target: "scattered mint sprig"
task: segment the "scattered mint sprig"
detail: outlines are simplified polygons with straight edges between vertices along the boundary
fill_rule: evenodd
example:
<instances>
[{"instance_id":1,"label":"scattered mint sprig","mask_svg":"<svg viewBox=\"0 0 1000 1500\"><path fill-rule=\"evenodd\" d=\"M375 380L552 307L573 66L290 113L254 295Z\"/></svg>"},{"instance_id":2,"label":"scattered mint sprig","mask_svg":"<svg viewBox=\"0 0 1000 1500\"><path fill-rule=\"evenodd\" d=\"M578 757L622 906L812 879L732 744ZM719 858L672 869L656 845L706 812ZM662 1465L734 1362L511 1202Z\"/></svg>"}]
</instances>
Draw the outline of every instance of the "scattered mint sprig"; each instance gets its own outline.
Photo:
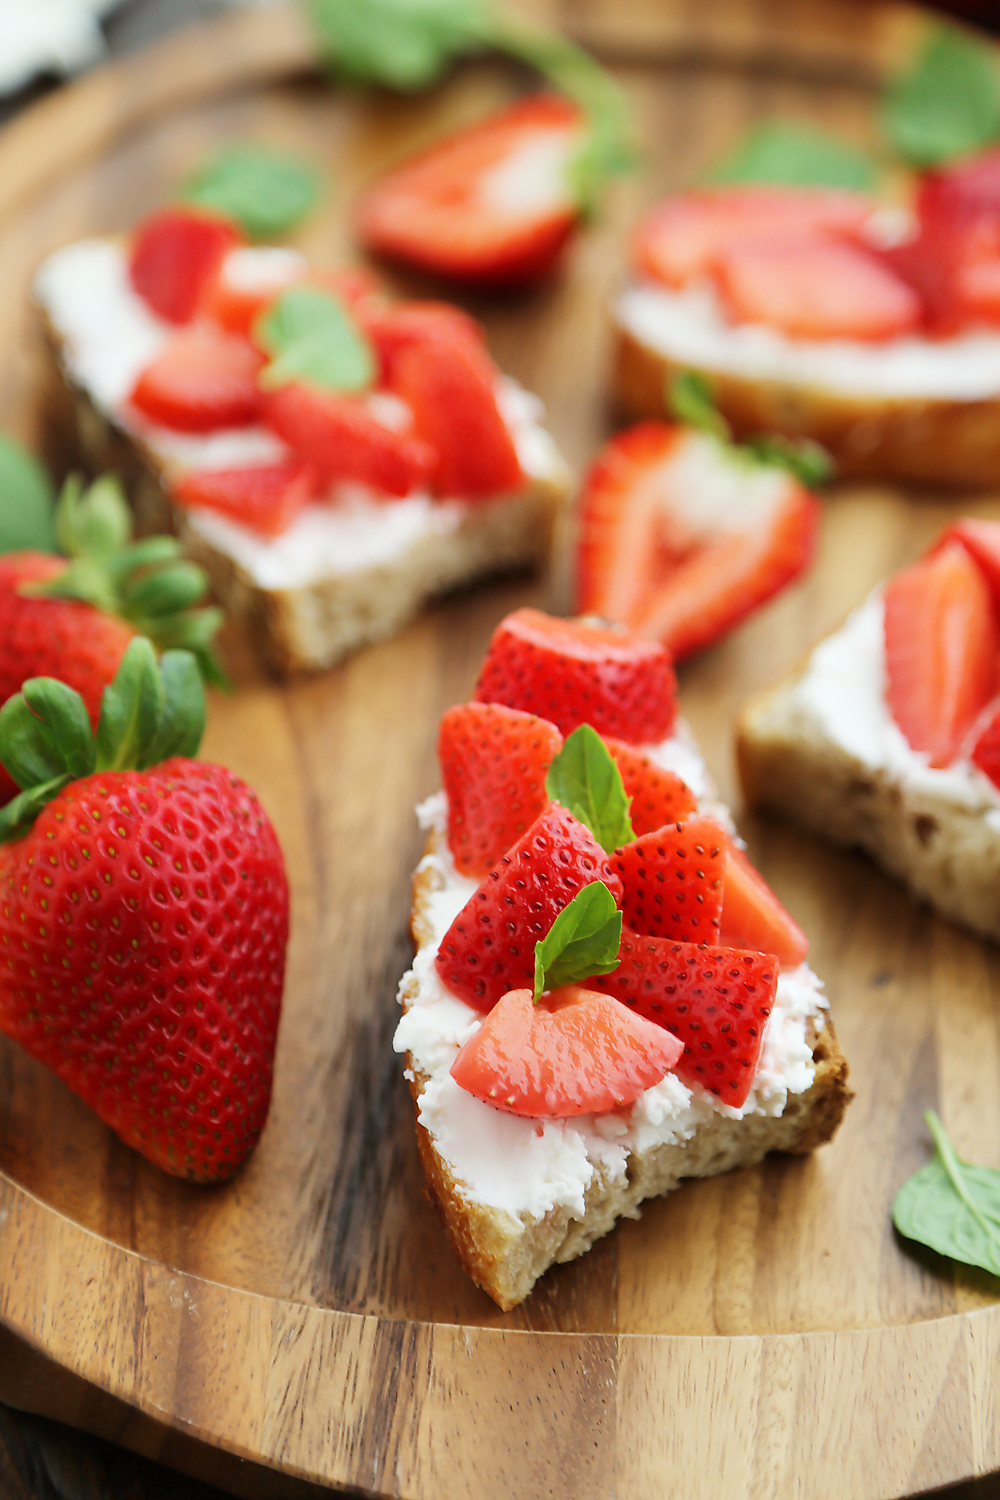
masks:
<instances>
[{"instance_id":1,"label":"scattered mint sprig","mask_svg":"<svg viewBox=\"0 0 1000 1500\"><path fill-rule=\"evenodd\" d=\"M893 1220L899 1233L951 1258L1000 1276L1000 1171L968 1164L958 1157L937 1114L928 1110L924 1117L936 1145L936 1157L900 1187L893 1204Z\"/></svg>"},{"instance_id":2,"label":"scattered mint sprig","mask_svg":"<svg viewBox=\"0 0 1000 1500\"><path fill-rule=\"evenodd\" d=\"M714 186L754 183L796 186L811 186L866 191L874 186L877 174L873 161L864 153L837 139L799 122L776 119L764 122L752 129L730 156L708 174L705 182Z\"/></svg>"},{"instance_id":3,"label":"scattered mint sprig","mask_svg":"<svg viewBox=\"0 0 1000 1500\"><path fill-rule=\"evenodd\" d=\"M629 802L618 767L601 738L590 725L584 724L572 732L551 764L546 779L546 788L551 799L559 803L588 828L607 854L633 839L634 834L629 814Z\"/></svg>"},{"instance_id":4,"label":"scattered mint sprig","mask_svg":"<svg viewBox=\"0 0 1000 1500\"><path fill-rule=\"evenodd\" d=\"M310 164L290 155L254 145L237 144L224 147L213 155L189 177L179 191L181 200L222 213L239 224L252 239L266 239L282 234L296 226L314 207L319 197L320 185L318 174Z\"/></svg>"},{"instance_id":5,"label":"scattered mint sprig","mask_svg":"<svg viewBox=\"0 0 1000 1500\"><path fill-rule=\"evenodd\" d=\"M339 299L322 289L306 286L294 286L280 294L258 320L254 330L256 339L273 358L259 375L260 385L272 389L293 381L304 380L323 388L352 392L364 390L373 383L376 373L376 360L371 344L356 326Z\"/></svg>"},{"instance_id":6,"label":"scattered mint sprig","mask_svg":"<svg viewBox=\"0 0 1000 1500\"><path fill-rule=\"evenodd\" d=\"M955 25L941 24L931 29L911 65L890 84L882 108L882 128L887 139L898 155L924 169L1000 140L1000 73L994 45Z\"/></svg>"},{"instance_id":7,"label":"scattered mint sprig","mask_svg":"<svg viewBox=\"0 0 1000 1500\"><path fill-rule=\"evenodd\" d=\"M56 551L53 513L54 489L46 471L36 457L8 436L0 433L0 553L30 550L52 552Z\"/></svg>"},{"instance_id":8,"label":"scattered mint sprig","mask_svg":"<svg viewBox=\"0 0 1000 1500\"><path fill-rule=\"evenodd\" d=\"M558 915L545 938L536 943L534 966L534 1002L538 1002L544 990L567 984L578 983L594 976L610 973L618 967L623 917L607 886L598 880L585 886Z\"/></svg>"},{"instance_id":9,"label":"scattered mint sprig","mask_svg":"<svg viewBox=\"0 0 1000 1500\"><path fill-rule=\"evenodd\" d=\"M754 436L741 445L735 443L730 425L715 405L711 385L705 376L696 371L682 371L668 381L665 392L665 403L668 411L679 422L708 434L724 444L731 445L734 455L742 455L753 463L786 469L808 488L813 489L828 481L833 476L834 466L831 457L821 445L809 439L793 439L774 434Z\"/></svg>"}]
</instances>

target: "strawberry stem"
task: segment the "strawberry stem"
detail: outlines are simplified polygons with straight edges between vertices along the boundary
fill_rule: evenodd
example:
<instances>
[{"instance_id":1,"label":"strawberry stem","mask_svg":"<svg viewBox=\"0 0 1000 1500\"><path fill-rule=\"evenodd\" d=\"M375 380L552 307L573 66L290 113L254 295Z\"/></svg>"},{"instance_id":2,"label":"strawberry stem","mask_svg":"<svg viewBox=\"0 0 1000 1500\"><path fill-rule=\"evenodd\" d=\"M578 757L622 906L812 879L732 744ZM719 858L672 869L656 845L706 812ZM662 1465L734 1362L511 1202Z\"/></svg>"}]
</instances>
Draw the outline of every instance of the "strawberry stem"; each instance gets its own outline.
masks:
<instances>
[{"instance_id":1,"label":"strawberry stem","mask_svg":"<svg viewBox=\"0 0 1000 1500\"><path fill-rule=\"evenodd\" d=\"M737 444L730 426L716 405L711 384L704 375L687 369L668 378L664 392L665 406L672 417L682 424L707 434L758 465L784 468L808 488L813 489L830 479L834 469L832 458L821 445L810 439L794 439L776 434L753 435L744 444Z\"/></svg>"}]
</instances>

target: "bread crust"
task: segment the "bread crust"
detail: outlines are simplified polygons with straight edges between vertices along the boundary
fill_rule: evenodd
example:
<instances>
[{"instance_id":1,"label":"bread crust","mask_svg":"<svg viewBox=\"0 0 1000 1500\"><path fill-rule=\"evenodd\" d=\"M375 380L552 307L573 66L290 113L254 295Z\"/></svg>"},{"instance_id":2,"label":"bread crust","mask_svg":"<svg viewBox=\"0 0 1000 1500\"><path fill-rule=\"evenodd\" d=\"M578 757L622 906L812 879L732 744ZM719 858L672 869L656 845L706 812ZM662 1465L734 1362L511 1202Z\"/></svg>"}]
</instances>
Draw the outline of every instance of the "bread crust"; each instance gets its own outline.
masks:
<instances>
[{"instance_id":1,"label":"bread crust","mask_svg":"<svg viewBox=\"0 0 1000 1500\"><path fill-rule=\"evenodd\" d=\"M975 400L900 398L850 395L787 381L762 381L704 367L696 367L711 383L714 399L739 440L765 432L809 438L821 443L833 457L839 477L899 480L915 484L983 487L1000 485L1000 397ZM630 417L663 417L665 384L691 365L681 365L641 341L631 332L617 326L614 385L617 402Z\"/></svg>"},{"instance_id":2,"label":"bread crust","mask_svg":"<svg viewBox=\"0 0 1000 1500\"><path fill-rule=\"evenodd\" d=\"M637 1218L642 1200L668 1192L686 1177L703 1177L759 1163L769 1151L805 1154L832 1138L853 1095L848 1085L848 1066L828 1015L821 1029L813 1028L811 1040L815 1070L813 1085L802 1095L790 1095L781 1117L750 1116L738 1121L717 1114L686 1143L658 1145L644 1152L632 1151L626 1181L616 1180L597 1167L585 1195L585 1213L581 1219L562 1206L535 1222L473 1201L438 1151L426 1129L417 1121L418 1146L428 1186L454 1250L466 1273L506 1311L523 1301L546 1268L582 1255L623 1216ZM428 916L430 899L440 886L440 874L424 861L414 874L410 932L418 949L434 939ZM420 1098L429 1080L406 1053L407 1078L418 1115ZM414 978L400 991L404 1012L416 997ZM444 840L432 831L426 853L438 852Z\"/></svg>"}]
</instances>

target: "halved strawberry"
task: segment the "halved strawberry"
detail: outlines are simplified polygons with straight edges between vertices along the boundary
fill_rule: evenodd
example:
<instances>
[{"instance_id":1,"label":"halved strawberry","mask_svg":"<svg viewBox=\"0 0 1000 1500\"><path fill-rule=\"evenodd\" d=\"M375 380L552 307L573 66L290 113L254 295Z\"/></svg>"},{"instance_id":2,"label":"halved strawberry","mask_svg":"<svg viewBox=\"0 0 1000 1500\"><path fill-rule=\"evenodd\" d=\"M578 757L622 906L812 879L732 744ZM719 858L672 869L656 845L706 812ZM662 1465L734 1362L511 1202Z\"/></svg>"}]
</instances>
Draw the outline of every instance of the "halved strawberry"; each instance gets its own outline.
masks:
<instances>
[{"instance_id":1,"label":"halved strawberry","mask_svg":"<svg viewBox=\"0 0 1000 1500\"><path fill-rule=\"evenodd\" d=\"M676 679L669 655L658 645L614 629L597 627L581 621L557 619L526 607L507 616L494 631L473 696L476 701L500 703L538 714L553 723L567 736L584 722L598 731L633 744L658 741L670 734L676 714Z\"/></svg>"},{"instance_id":2,"label":"halved strawberry","mask_svg":"<svg viewBox=\"0 0 1000 1500\"><path fill-rule=\"evenodd\" d=\"M179 324L189 322L201 308L203 298L215 281L224 258L241 240L232 224L202 211L181 207L171 207L155 213L143 221L134 232L129 257L129 276L134 289L161 318Z\"/></svg>"},{"instance_id":3,"label":"halved strawberry","mask_svg":"<svg viewBox=\"0 0 1000 1500\"><path fill-rule=\"evenodd\" d=\"M308 385L291 383L265 394L264 414L267 424L327 482L346 480L364 484L383 494L402 497L428 484L435 462L435 452L417 436L395 430L378 421L360 400Z\"/></svg>"},{"instance_id":4,"label":"halved strawberry","mask_svg":"<svg viewBox=\"0 0 1000 1500\"><path fill-rule=\"evenodd\" d=\"M821 231L857 237L876 207L871 199L859 194L831 189L766 185L698 190L674 196L654 209L641 224L634 242L634 261L639 272L675 287L708 275L719 253L731 245L746 245L757 239Z\"/></svg>"},{"instance_id":5,"label":"halved strawberry","mask_svg":"<svg viewBox=\"0 0 1000 1500\"><path fill-rule=\"evenodd\" d=\"M723 887L719 941L722 945L774 955L785 968L795 968L805 960L809 947L809 940L741 849L730 840Z\"/></svg>"},{"instance_id":6,"label":"halved strawberry","mask_svg":"<svg viewBox=\"0 0 1000 1500\"><path fill-rule=\"evenodd\" d=\"M463 874L482 879L549 805L545 776L564 739L555 726L544 719L498 704L466 703L451 708L442 716L438 741L438 754L448 805L448 843L457 869Z\"/></svg>"},{"instance_id":7,"label":"halved strawberry","mask_svg":"<svg viewBox=\"0 0 1000 1500\"><path fill-rule=\"evenodd\" d=\"M727 1105L742 1107L752 1085L777 987L778 965L772 956L723 947L674 942L664 938L646 937L625 931L622 937L619 969L592 982L593 986L625 1003L638 1014L665 1027L684 1042L684 1051L674 1070L686 1082L700 1084Z\"/></svg>"},{"instance_id":8,"label":"halved strawberry","mask_svg":"<svg viewBox=\"0 0 1000 1500\"><path fill-rule=\"evenodd\" d=\"M194 471L186 474L172 487L172 498L183 507L201 507L216 511L266 538L276 537L287 529L312 496L315 478L307 466L298 461L250 468Z\"/></svg>"},{"instance_id":9,"label":"halved strawberry","mask_svg":"<svg viewBox=\"0 0 1000 1500\"><path fill-rule=\"evenodd\" d=\"M983 714L981 724L976 726L974 744L969 757L996 786L1000 787L1000 700L996 700Z\"/></svg>"},{"instance_id":10,"label":"halved strawberry","mask_svg":"<svg viewBox=\"0 0 1000 1500\"><path fill-rule=\"evenodd\" d=\"M538 1118L563 1118L610 1111L632 1103L642 1092L658 1083L675 1064L683 1049L678 1037L632 1013L606 995L576 984L553 989L535 1006L531 988L506 993L461 1050L449 1071L461 1088L504 1112Z\"/></svg>"},{"instance_id":11,"label":"halved strawberry","mask_svg":"<svg viewBox=\"0 0 1000 1500\"><path fill-rule=\"evenodd\" d=\"M382 177L366 192L358 208L358 234L365 247L426 270L467 282L488 285L525 285L543 278L554 267L577 221L579 209L571 187L568 166L585 128L579 109L566 99L544 95L523 100L468 129L451 136Z\"/></svg>"},{"instance_id":12,"label":"halved strawberry","mask_svg":"<svg viewBox=\"0 0 1000 1500\"><path fill-rule=\"evenodd\" d=\"M630 804L630 818L636 838L654 832L665 824L685 821L697 808L697 799L680 777L656 764L650 757L619 740L605 736L605 743L616 763Z\"/></svg>"},{"instance_id":13,"label":"halved strawberry","mask_svg":"<svg viewBox=\"0 0 1000 1500\"><path fill-rule=\"evenodd\" d=\"M412 342L400 349L393 362L392 386L413 411L415 430L438 455L432 478L433 491L442 496L472 499L504 495L523 487L524 478L513 439L499 409L495 393L496 370L481 342L473 341L464 329L459 332L442 330L433 337Z\"/></svg>"},{"instance_id":14,"label":"halved strawberry","mask_svg":"<svg viewBox=\"0 0 1000 1500\"><path fill-rule=\"evenodd\" d=\"M588 829L558 804L551 804L499 861L455 919L440 943L434 965L447 988L478 1010L487 1011L509 990L533 985L535 943L545 937L557 915L585 885L602 880L619 905L622 897L622 883Z\"/></svg>"},{"instance_id":15,"label":"halved strawberry","mask_svg":"<svg viewBox=\"0 0 1000 1500\"><path fill-rule=\"evenodd\" d=\"M485 335L482 326L463 310L449 303L432 301L413 301L391 302L371 298L358 305L356 316L358 323L377 351L380 364L380 384L392 386L395 376L397 359L401 352L412 345L442 336L448 339L458 338L477 349L485 348Z\"/></svg>"},{"instance_id":16,"label":"halved strawberry","mask_svg":"<svg viewBox=\"0 0 1000 1500\"><path fill-rule=\"evenodd\" d=\"M685 822L669 824L616 850L611 858L612 867L622 880L624 891L622 910L625 924L635 932L690 943L718 942L729 837L723 828L708 817L694 817Z\"/></svg>"},{"instance_id":17,"label":"halved strawberry","mask_svg":"<svg viewBox=\"0 0 1000 1500\"><path fill-rule=\"evenodd\" d=\"M928 753L932 766L946 766L954 759L969 728L994 692L998 634L994 605L984 575L962 543L955 540L895 575L887 584L884 597L887 686L886 699L893 716L912 748Z\"/></svg>"},{"instance_id":18,"label":"halved strawberry","mask_svg":"<svg viewBox=\"0 0 1000 1500\"><path fill-rule=\"evenodd\" d=\"M211 323L199 323L174 335L139 378L130 396L131 404L157 424L177 430L198 433L247 425L258 420L261 410L261 396L256 379L265 359L246 339L225 332Z\"/></svg>"},{"instance_id":19,"label":"halved strawberry","mask_svg":"<svg viewBox=\"0 0 1000 1500\"><path fill-rule=\"evenodd\" d=\"M932 552L939 551L953 541L958 541L964 545L983 573L996 607L1000 610L1000 521L964 517L946 528L932 548Z\"/></svg>"}]
</instances>

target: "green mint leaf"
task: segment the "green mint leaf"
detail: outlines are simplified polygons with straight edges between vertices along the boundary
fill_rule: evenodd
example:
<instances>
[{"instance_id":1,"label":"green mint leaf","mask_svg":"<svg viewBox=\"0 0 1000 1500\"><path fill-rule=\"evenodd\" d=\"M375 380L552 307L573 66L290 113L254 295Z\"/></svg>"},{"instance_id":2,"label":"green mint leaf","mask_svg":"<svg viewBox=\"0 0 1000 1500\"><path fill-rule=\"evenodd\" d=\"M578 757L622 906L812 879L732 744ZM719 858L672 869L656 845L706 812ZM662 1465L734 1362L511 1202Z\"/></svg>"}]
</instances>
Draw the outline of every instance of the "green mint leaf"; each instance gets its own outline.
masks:
<instances>
[{"instance_id":1,"label":"green mint leaf","mask_svg":"<svg viewBox=\"0 0 1000 1500\"><path fill-rule=\"evenodd\" d=\"M60 777L23 791L0 810L0 844L5 844L21 837L28 832L43 809L73 778L67 773Z\"/></svg>"},{"instance_id":2,"label":"green mint leaf","mask_svg":"<svg viewBox=\"0 0 1000 1500\"><path fill-rule=\"evenodd\" d=\"M830 480L834 472L834 464L829 452L819 444L809 439L789 439L774 434L750 439L743 447L758 461L766 466L776 466L789 470L806 488L815 489Z\"/></svg>"},{"instance_id":3,"label":"green mint leaf","mask_svg":"<svg viewBox=\"0 0 1000 1500\"><path fill-rule=\"evenodd\" d=\"M583 888L558 915L545 938L536 943L534 966L534 999L536 1004L543 991L611 972L618 967L623 916L608 888L599 880Z\"/></svg>"},{"instance_id":4,"label":"green mint leaf","mask_svg":"<svg viewBox=\"0 0 1000 1500\"><path fill-rule=\"evenodd\" d=\"M34 678L27 681L20 692L8 700L0 711L0 759L20 788L28 790L60 778L72 779L92 772L95 762L94 740L82 699L66 685L52 678Z\"/></svg>"},{"instance_id":5,"label":"green mint leaf","mask_svg":"<svg viewBox=\"0 0 1000 1500\"><path fill-rule=\"evenodd\" d=\"M1000 1276L1000 1171L969 1165L958 1158L937 1115L929 1110L924 1117L936 1144L936 1158L902 1185L893 1204L893 1220L899 1233L944 1255Z\"/></svg>"},{"instance_id":6,"label":"green mint leaf","mask_svg":"<svg viewBox=\"0 0 1000 1500\"><path fill-rule=\"evenodd\" d=\"M277 298L256 323L255 337L272 356L272 362L260 373L260 383L269 389L294 381L304 380L320 387L349 392L364 390L373 383L376 373L376 360L371 344L358 329L337 297L316 288L303 286L289 288Z\"/></svg>"},{"instance_id":7,"label":"green mint leaf","mask_svg":"<svg viewBox=\"0 0 1000 1500\"><path fill-rule=\"evenodd\" d=\"M550 766L546 781L547 793L587 827L607 854L631 841L634 835L629 815L629 802L618 767L599 735L591 726L584 724L571 733Z\"/></svg>"},{"instance_id":8,"label":"green mint leaf","mask_svg":"<svg viewBox=\"0 0 1000 1500\"><path fill-rule=\"evenodd\" d=\"M49 476L36 457L8 436L0 434L0 553L28 550L54 552L56 548L53 514L54 492Z\"/></svg>"},{"instance_id":9,"label":"green mint leaf","mask_svg":"<svg viewBox=\"0 0 1000 1500\"><path fill-rule=\"evenodd\" d=\"M140 770L174 756L193 757L199 748L206 723L206 700L202 675L194 654L187 650L169 650L162 656L159 666L164 693L164 704L157 728L139 763Z\"/></svg>"},{"instance_id":10,"label":"green mint leaf","mask_svg":"<svg viewBox=\"0 0 1000 1500\"><path fill-rule=\"evenodd\" d=\"M794 186L814 186L863 191L871 189L877 179L874 164L863 152L798 122L774 120L763 123L751 130L731 156L709 174L706 180L711 185L728 185L742 183L763 183Z\"/></svg>"},{"instance_id":11,"label":"green mint leaf","mask_svg":"<svg viewBox=\"0 0 1000 1500\"><path fill-rule=\"evenodd\" d=\"M1000 138L1000 77L994 44L946 23L932 28L911 66L890 85L883 104L881 125L891 145L902 157L924 168L977 149Z\"/></svg>"},{"instance_id":12,"label":"green mint leaf","mask_svg":"<svg viewBox=\"0 0 1000 1500\"><path fill-rule=\"evenodd\" d=\"M179 195L183 200L223 214L240 224L252 239L266 239L287 232L308 215L318 200L320 188L318 173L310 164L290 155L254 145L230 145L213 154L182 186Z\"/></svg>"},{"instance_id":13,"label":"green mint leaf","mask_svg":"<svg viewBox=\"0 0 1000 1500\"><path fill-rule=\"evenodd\" d=\"M679 372L668 381L665 396L666 408L677 421L727 442L731 440L731 428L716 406L711 386L706 377L698 372L688 370Z\"/></svg>"},{"instance_id":14,"label":"green mint leaf","mask_svg":"<svg viewBox=\"0 0 1000 1500\"><path fill-rule=\"evenodd\" d=\"M381 83L400 90L418 90L434 82L454 60L488 44L494 23L493 6L480 0L306 0L306 10L324 62L336 71L363 82Z\"/></svg>"},{"instance_id":15,"label":"green mint leaf","mask_svg":"<svg viewBox=\"0 0 1000 1500\"><path fill-rule=\"evenodd\" d=\"M164 711L165 695L154 648L147 638L137 635L129 644L113 680L104 690L97 733L97 770L113 770L136 767L148 763L145 759L147 749L153 743Z\"/></svg>"}]
</instances>

